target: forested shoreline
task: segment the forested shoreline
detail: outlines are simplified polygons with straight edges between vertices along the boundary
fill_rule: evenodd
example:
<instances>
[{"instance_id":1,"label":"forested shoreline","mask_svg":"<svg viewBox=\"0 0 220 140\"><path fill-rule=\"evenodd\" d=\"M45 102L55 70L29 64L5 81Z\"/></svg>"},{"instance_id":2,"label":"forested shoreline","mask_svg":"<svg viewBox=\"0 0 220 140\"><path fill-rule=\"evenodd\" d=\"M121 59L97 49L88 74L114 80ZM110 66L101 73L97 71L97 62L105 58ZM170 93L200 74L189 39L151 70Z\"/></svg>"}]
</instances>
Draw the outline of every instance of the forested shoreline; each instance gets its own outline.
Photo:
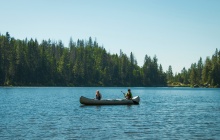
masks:
<instances>
[{"instance_id":1,"label":"forested shoreline","mask_svg":"<svg viewBox=\"0 0 220 140\"><path fill-rule=\"evenodd\" d=\"M161 64L158 64L158 60L156 56L152 57L145 55L143 67L138 66L137 62L133 53L128 56L120 50L120 54L111 54L106 51L104 47L100 46L97 41L93 41L91 37L87 40L78 40L74 42L72 38L70 39L68 47L63 45L62 41L54 42L50 40L43 40L40 44L37 39L27 39L21 40L11 37L8 32L4 35L0 34L0 86L113 86L147 87L182 86L194 86L219 87L220 83L220 53L216 48L216 51L212 58L207 57L206 61L203 63L200 57L199 63L193 63L191 67L187 70L184 68L179 74L173 74L171 65L168 70L169 71L164 72Z\"/></svg>"},{"instance_id":2,"label":"forested shoreline","mask_svg":"<svg viewBox=\"0 0 220 140\"><path fill-rule=\"evenodd\" d=\"M220 87L220 52L216 47L215 53L210 57L206 57L204 63L201 57L200 58L197 63L192 63L190 68L188 70L185 68L182 69L181 73L180 73L173 75L172 71L172 67L170 66L166 74L167 74L167 77L168 81L167 80L168 85L173 86L182 86L201 87Z\"/></svg>"}]
</instances>

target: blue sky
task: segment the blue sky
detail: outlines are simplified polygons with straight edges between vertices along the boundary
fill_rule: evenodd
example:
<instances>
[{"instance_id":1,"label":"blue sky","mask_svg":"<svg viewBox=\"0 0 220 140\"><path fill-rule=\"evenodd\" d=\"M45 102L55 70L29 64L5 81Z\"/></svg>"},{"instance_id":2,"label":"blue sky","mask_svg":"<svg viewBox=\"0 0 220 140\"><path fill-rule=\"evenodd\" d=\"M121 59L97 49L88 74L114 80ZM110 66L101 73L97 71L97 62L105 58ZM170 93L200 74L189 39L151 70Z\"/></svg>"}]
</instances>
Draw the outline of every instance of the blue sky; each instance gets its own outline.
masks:
<instances>
[{"instance_id":1,"label":"blue sky","mask_svg":"<svg viewBox=\"0 0 220 140\"><path fill-rule=\"evenodd\" d=\"M9 32L11 36L18 39L35 38L40 42L44 39L48 40L49 38L54 41L62 40L67 47L71 36L75 42L78 38L87 40L90 36L106 49L110 53L119 53L120 49L129 56L132 51L140 67L143 65L146 54L152 57L157 56L159 65L161 63L165 72L170 64L175 72L181 72L183 67L189 68L192 63L197 62L201 56L203 61L214 53L216 48L220 49L220 0L107 0L33 0L0 0L1 5L0 12L0 33L3 34Z\"/></svg>"}]
</instances>

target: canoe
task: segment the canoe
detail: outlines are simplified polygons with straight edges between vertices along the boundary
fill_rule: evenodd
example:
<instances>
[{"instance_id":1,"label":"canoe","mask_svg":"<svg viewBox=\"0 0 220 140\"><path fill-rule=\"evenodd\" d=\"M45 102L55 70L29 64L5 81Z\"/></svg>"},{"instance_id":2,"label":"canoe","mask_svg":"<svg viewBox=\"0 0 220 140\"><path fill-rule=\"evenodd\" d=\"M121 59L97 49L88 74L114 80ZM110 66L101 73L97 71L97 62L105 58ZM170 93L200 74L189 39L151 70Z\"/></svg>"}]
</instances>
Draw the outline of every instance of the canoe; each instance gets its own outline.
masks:
<instances>
[{"instance_id":1,"label":"canoe","mask_svg":"<svg viewBox=\"0 0 220 140\"><path fill-rule=\"evenodd\" d=\"M80 99L80 103L86 105L138 105L140 101L140 97L138 96L133 97L132 100L124 99L109 99L99 100L87 98L83 96L81 96Z\"/></svg>"}]
</instances>

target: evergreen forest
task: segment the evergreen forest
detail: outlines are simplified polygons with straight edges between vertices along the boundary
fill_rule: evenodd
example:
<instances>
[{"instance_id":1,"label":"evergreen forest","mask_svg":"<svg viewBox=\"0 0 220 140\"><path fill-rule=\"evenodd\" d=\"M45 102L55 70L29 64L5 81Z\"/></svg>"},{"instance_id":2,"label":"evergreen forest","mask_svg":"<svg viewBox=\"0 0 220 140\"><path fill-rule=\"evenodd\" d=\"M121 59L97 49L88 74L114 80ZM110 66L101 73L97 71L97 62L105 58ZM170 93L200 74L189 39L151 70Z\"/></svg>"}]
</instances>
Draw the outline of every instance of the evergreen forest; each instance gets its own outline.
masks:
<instances>
[{"instance_id":1,"label":"evergreen forest","mask_svg":"<svg viewBox=\"0 0 220 140\"><path fill-rule=\"evenodd\" d=\"M139 67L132 51L128 57L121 49L119 54L112 54L106 51L104 47L100 46L97 41L92 39L91 37L87 40L79 40L74 41L71 37L67 48L61 41L56 42L49 40L43 40L39 43L37 39L27 39L21 40L11 37L8 32L4 35L0 34L0 86L111 86L149 87L180 86L191 86L195 87L199 86L206 87L219 87L220 83L220 51L216 50L212 57L207 57L204 63L200 57L198 63L193 63L188 70L184 68L180 73L173 74L172 70L172 66L169 66L168 71L164 72L161 64L159 64L156 55L152 58L146 54L144 58L144 62L143 66Z\"/></svg>"},{"instance_id":2,"label":"evergreen forest","mask_svg":"<svg viewBox=\"0 0 220 140\"><path fill-rule=\"evenodd\" d=\"M168 85L178 86L182 86L201 87L220 87L220 51L217 50L219 49L216 49L214 54L210 57L206 57L204 63L201 57L200 58L197 63L192 63L190 68L188 70L185 68L182 69L180 73L174 75L172 71L172 67L170 65L169 67L167 73L166 71L167 78L168 82L167 80Z\"/></svg>"}]
</instances>

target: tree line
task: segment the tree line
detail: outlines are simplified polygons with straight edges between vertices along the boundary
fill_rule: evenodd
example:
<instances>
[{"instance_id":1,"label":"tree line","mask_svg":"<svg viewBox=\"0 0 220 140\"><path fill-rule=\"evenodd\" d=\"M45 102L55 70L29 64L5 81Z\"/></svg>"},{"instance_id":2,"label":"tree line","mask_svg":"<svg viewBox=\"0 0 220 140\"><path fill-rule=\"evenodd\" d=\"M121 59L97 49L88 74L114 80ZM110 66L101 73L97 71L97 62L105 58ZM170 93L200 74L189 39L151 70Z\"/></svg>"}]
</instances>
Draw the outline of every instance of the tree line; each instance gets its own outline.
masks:
<instances>
[{"instance_id":1,"label":"tree line","mask_svg":"<svg viewBox=\"0 0 220 140\"><path fill-rule=\"evenodd\" d=\"M217 50L219 49L216 49L214 55L213 53L212 57L207 57L204 63L201 57L200 58L197 63L192 63L190 68L188 69L187 69L184 67L181 72L174 75L172 71L172 67L170 65L167 72L166 71L168 83L170 85L188 86L197 87L220 87L220 51Z\"/></svg>"},{"instance_id":2,"label":"tree line","mask_svg":"<svg viewBox=\"0 0 220 140\"><path fill-rule=\"evenodd\" d=\"M99 45L97 41L93 41L91 37L87 40L78 40L74 42L72 38L70 39L68 47L64 47L63 41L53 42L50 40L43 40L40 44L37 39L27 39L21 40L11 37L8 32L4 35L0 34L0 86L138 86L142 87L157 86L155 87L164 86L182 86L205 87L220 87L220 52L217 48L212 56L213 57L207 57L205 61L200 58L197 63L193 63L189 69L183 68L180 73L173 74L172 66L168 66L168 71L164 72L161 64L159 64L156 55L152 58L147 55L145 55L143 67L138 66L134 55L131 51L130 56L128 56L120 50L120 54L110 54L103 47Z\"/></svg>"},{"instance_id":3,"label":"tree line","mask_svg":"<svg viewBox=\"0 0 220 140\"><path fill-rule=\"evenodd\" d=\"M12 38L8 32L4 35L0 34L0 86L167 86L167 78L166 74L163 70L162 66L158 64L158 60L156 56L152 58L146 54L143 66L139 67L133 53L128 56L120 50L120 54L110 54L103 47L99 45L97 41L93 41L91 37L87 40L78 40L74 42L72 38L70 39L68 47L64 47L62 41L54 42L50 40L43 40L40 44L37 39L25 39L23 40Z\"/></svg>"}]
</instances>

